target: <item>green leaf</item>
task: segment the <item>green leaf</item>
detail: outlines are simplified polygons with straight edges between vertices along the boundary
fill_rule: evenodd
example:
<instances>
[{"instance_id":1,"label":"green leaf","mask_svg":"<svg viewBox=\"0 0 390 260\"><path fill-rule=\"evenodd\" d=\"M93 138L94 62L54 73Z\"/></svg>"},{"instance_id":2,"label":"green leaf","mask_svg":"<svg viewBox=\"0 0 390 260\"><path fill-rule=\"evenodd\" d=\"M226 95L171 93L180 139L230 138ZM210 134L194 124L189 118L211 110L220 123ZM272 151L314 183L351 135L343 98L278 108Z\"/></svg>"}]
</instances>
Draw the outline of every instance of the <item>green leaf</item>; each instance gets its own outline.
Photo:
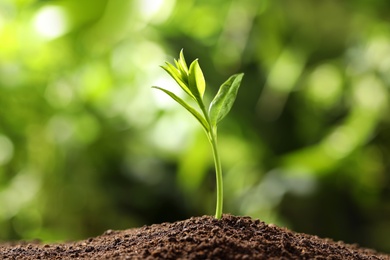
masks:
<instances>
[{"instance_id":1,"label":"green leaf","mask_svg":"<svg viewBox=\"0 0 390 260\"><path fill-rule=\"evenodd\" d=\"M187 65L187 64L184 57L183 48L180 52L179 58L178 63L179 61L180 66L183 70L188 76L189 71Z\"/></svg>"},{"instance_id":2,"label":"green leaf","mask_svg":"<svg viewBox=\"0 0 390 260\"><path fill-rule=\"evenodd\" d=\"M203 73L200 67L197 59L191 63L189 70L189 77L188 75L189 81L189 86L188 86L193 95L197 98L198 102L202 100L205 90L205 81Z\"/></svg>"},{"instance_id":3,"label":"green leaf","mask_svg":"<svg viewBox=\"0 0 390 260\"><path fill-rule=\"evenodd\" d=\"M188 85L188 71L185 71L185 68L183 68L179 61L175 59L174 61L177 69L178 69L178 70L180 74L180 76L183 82L187 85Z\"/></svg>"},{"instance_id":4,"label":"green leaf","mask_svg":"<svg viewBox=\"0 0 390 260\"><path fill-rule=\"evenodd\" d=\"M231 108L235 100L242 78L244 74L243 73L239 74L232 75L226 82L224 82L221 86L218 92L211 103L209 109L209 115L211 126L215 126L227 115Z\"/></svg>"},{"instance_id":5,"label":"green leaf","mask_svg":"<svg viewBox=\"0 0 390 260\"><path fill-rule=\"evenodd\" d=\"M188 85L188 75L189 73L187 65L185 61L184 55L183 52L183 48L180 53L179 59L178 60L174 59L175 64L177 69L180 73L182 81L187 85Z\"/></svg>"},{"instance_id":6,"label":"green leaf","mask_svg":"<svg viewBox=\"0 0 390 260\"><path fill-rule=\"evenodd\" d=\"M166 61L166 66L161 66L178 84L183 90L195 100L197 99L195 97L187 86L187 84L185 78L184 80L179 70L176 68L171 64L167 62Z\"/></svg>"},{"instance_id":7,"label":"green leaf","mask_svg":"<svg viewBox=\"0 0 390 260\"><path fill-rule=\"evenodd\" d=\"M205 129L207 131L209 131L209 127L210 128L207 122L203 116L195 109L192 107L179 97L170 91L167 90L156 86L151 87L157 89L158 89L164 92L168 95L178 103L191 113L201 124Z\"/></svg>"}]
</instances>

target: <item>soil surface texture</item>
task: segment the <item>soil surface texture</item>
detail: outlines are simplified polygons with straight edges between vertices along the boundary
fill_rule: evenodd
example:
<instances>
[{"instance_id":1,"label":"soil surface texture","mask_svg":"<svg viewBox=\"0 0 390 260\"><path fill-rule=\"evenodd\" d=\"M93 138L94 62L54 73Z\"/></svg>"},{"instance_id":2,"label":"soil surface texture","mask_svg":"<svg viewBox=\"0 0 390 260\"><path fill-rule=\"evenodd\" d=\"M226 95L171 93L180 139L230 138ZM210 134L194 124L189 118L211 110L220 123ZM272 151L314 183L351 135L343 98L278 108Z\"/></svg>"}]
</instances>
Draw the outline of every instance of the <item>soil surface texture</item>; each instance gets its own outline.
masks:
<instances>
[{"instance_id":1,"label":"soil surface texture","mask_svg":"<svg viewBox=\"0 0 390 260\"><path fill-rule=\"evenodd\" d=\"M70 243L52 244L30 243L24 242L1 244L0 249L0 259L147 259L344 259L390 259L390 255L382 254L370 249L361 248L356 245L347 244L306 234L296 233L284 228L266 224L259 220L255 220L248 217L239 217L225 214L221 220L216 220L211 216L195 217L185 220L172 223L164 223L121 231L108 230L103 235L85 240Z\"/></svg>"}]
</instances>

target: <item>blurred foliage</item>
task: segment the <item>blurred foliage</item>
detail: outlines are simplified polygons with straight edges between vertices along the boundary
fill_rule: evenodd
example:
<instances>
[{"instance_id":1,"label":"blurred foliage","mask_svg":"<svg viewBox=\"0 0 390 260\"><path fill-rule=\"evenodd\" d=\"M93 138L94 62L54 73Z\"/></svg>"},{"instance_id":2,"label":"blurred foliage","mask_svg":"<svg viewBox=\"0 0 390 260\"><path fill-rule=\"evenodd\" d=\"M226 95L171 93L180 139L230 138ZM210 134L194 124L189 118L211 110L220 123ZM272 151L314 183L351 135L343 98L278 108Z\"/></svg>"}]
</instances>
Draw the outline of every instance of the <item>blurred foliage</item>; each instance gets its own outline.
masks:
<instances>
[{"instance_id":1,"label":"blurred foliage","mask_svg":"<svg viewBox=\"0 0 390 260\"><path fill-rule=\"evenodd\" d=\"M249 216L289 227L297 231L339 239L390 253L390 119L388 114L390 91L390 2L384 0L358 1L224 0L209 1L141 0L83 0L34 1L30 0L1 0L0 5L0 240L41 238L46 241L78 239L99 234L108 229L122 229L165 221L174 221L196 215L213 214L215 200L213 163L209 146L196 122L168 98L149 87L155 85L175 88L174 84L159 66L176 56L183 47L188 61L199 57L208 85L208 98L214 95L219 85L233 73L244 72L245 76L235 106L220 128L220 144L225 186L225 212Z\"/></svg>"}]
</instances>

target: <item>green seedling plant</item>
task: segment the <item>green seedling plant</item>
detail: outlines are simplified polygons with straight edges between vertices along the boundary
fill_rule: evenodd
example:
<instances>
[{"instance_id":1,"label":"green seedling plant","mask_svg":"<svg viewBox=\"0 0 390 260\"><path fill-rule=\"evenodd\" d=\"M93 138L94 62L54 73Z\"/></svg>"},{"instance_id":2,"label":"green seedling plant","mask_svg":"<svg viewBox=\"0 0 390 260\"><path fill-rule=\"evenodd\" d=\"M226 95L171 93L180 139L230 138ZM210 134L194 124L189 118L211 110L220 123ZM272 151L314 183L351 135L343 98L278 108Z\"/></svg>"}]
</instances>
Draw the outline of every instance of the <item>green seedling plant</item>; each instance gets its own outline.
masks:
<instances>
[{"instance_id":1,"label":"green seedling plant","mask_svg":"<svg viewBox=\"0 0 390 260\"><path fill-rule=\"evenodd\" d=\"M176 82L189 97L194 100L199 108L195 108L178 96L170 91L160 87L152 86L164 92L187 110L196 118L203 128L211 145L214 159L216 175L216 193L217 197L215 218L219 220L222 216L223 198L222 167L217 145L217 125L229 112L236 98L237 93L243 77L243 73L233 75L221 85L216 95L206 110L206 108L203 97L206 88L206 84L204 76L199 64L198 59L194 60L188 67L184 57L183 50L181 50L178 60L174 59L174 65L168 62L162 67Z\"/></svg>"}]
</instances>

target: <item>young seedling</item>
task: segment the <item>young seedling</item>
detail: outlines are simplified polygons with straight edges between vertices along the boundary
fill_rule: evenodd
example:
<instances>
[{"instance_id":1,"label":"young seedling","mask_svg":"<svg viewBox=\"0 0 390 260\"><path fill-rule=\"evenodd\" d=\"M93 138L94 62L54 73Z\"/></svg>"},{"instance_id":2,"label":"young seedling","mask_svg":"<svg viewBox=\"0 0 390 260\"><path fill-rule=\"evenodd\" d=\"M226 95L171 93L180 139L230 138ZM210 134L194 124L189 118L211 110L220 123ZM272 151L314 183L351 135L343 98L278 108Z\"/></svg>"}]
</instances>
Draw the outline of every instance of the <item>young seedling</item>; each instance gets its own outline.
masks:
<instances>
[{"instance_id":1,"label":"young seedling","mask_svg":"<svg viewBox=\"0 0 390 260\"><path fill-rule=\"evenodd\" d=\"M222 217L223 197L222 168L217 146L217 125L229 112L235 100L243 75L243 73L233 75L225 82L220 86L219 90L207 109L204 103L203 98L206 87L204 76L197 59L192 62L188 68L182 49L178 60L174 60L174 65L166 61L166 66L161 66L177 83L181 87L183 91L191 97L199 107L199 109L194 108L172 92L160 87L153 87L164 92L191 113L199 122L205 131L212 148L216 173L216 188L217 198L215 218L219 219Z\"/></svg>"}]
</instances>

